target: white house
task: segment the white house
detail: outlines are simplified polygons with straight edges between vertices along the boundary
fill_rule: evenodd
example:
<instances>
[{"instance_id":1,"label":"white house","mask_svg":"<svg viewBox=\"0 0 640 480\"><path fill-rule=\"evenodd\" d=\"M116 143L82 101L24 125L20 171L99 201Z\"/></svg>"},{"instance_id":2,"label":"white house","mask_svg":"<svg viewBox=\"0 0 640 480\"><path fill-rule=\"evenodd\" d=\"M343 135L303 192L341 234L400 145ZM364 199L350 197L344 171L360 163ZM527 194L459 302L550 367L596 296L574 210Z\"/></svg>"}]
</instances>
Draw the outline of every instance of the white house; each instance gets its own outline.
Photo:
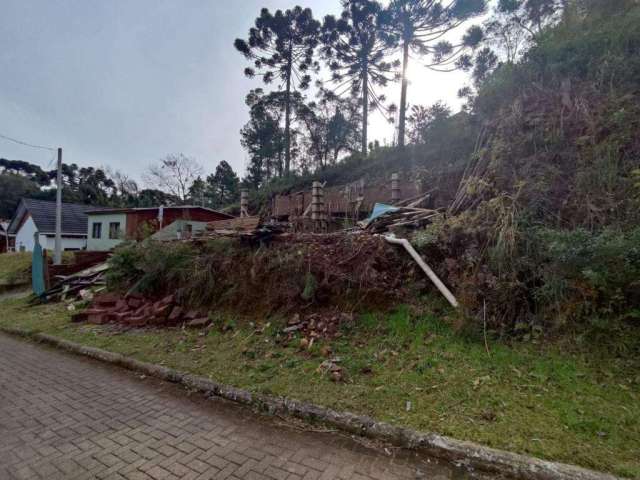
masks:
<instances>
[{"instance_id":1,"label":"white house","mask_svg":"<svg viewBox=\"0 0 640 480\"><path fill-rule=\"evenodd\" d=\"M9 234L15 235L15 251L32 251L34 247L36 234L43 249L54 250L55 246L55 217L56 207L55 202L22 198L8 228ZM88 218L85 212L90 209L95 210L93 206L62 203L62 250L80 250L86 248Z\"/></svg>"},{"instance_id":2,"label":"white house","mask_svg":"<svg viewBox=\"0 0 640 480\"><path fill-rule=\"evenodd\" d=\"M135 208L107 208L91 209L87 211L88 218L87 235L87 249L91 251L109 251L125 240L140 240L153 234L153 238L160 240L168 240L189 237L194 233L205 229L208 222L233 218L231 215L200 206L188 205L180 206L145 207Z\"/></svg>"}]
</instances>

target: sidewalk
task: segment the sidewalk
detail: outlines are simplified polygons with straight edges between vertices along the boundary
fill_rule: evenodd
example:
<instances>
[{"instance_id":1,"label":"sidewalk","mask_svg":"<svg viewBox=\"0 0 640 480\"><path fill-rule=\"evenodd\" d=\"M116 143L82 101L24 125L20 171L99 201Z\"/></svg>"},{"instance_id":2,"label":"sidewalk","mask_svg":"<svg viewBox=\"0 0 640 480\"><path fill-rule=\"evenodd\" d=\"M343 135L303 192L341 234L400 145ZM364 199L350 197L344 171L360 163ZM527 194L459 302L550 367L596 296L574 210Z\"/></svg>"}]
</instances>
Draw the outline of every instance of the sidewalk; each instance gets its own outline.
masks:
<instances>
[{"instance_id":1,"label":"sidewalk","mask_svg":"<svg viewBox=\"0 0 640 480\"><path fill-rule=\"evenodd\" d=\"M343 435L312 432L300 432L251 413L246 409L218 400L206 400L199 395L190 395L179 387L68 354L0 335L0 433L0 477L14 479L119 479L273 479L277 480L324 479L366 479L465 478L464 473L447 465L424 461L407 452L390 456L364 447Z\"/></svg>"}]
</instances>

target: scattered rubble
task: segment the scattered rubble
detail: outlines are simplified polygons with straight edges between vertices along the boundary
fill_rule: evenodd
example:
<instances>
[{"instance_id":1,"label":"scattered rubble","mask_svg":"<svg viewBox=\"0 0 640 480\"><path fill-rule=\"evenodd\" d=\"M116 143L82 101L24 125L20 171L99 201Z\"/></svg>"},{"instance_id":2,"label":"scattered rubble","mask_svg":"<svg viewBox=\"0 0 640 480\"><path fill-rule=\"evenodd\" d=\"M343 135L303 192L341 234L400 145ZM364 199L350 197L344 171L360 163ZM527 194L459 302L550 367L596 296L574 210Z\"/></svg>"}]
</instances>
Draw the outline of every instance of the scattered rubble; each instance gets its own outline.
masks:
<instances>
[{"instance_id":1,"label":"scattered rubble","mask_svg":"<svg viewBox=\"0 0 640 480\"><path fill-rule=\"evenodd\" d=\"M324 338L329 339L340 337L340 326L345 323L353 322L353 314L334 312L325 312L323 313L312 313L302 317L297 313L290 318L282 332L289 340L299 333L304 339Z\"/></svg>"},{"instance_id":2,"label":"scattered rubble","mask_svg":"<svg viewBox=\"0 0 640 480\"><path fill-rule=\"evenodd\" d=\"M90 307L73 315L74 320L99 324L110 323L133 327L148 326L165 327L183 325L201 328L211 323L207 312L211 309L229 309L239 314L294 314L282 331L286 342L298 337L302 349L309 349L317 338L331 339L339 336L342 323L353 321L352 312L365 305L369 308L385 308L411 296L409 285L420 285L420 275L414 265L376 233L401 227L422 226L440 212L418 207L428 198L428 194L399 202L394 206L377 204L370 218L360 223L360 227L329 233L294 233L282 222L263 223L257 215L210 222L206 229L189 239L176 240L193 246L193 273L182 276L180 282L163 270L157 272L153 290L139 290L136 283L118 285L122 291L139 292L119 299L104 291L106 263L62 279L60 283L45 293L46 300L80 300L69 306L70 311L89 303ZM219 238L231 239L222 254L209 241ZM141 265L155 257L145 255L145 249L159 247L139 243ZM154 271L154 265L140 266L140 271ZM270 248L254 249L257 242ZM336 310L325 311L327 305Z\"/></svg>"},{"instance_id":3,"label":"scattered rubble","mask_svg":"<svg viewBox=\"0 0 640 480\"><path fill-rule=\"evenodd\" d=\"M112 292L100 292L94 295L87 290L82 290L82 300L90 303L88 308L72 314L72 321L96 324L116 324L127 327L169 327L182 326L197 328L205 328L213 323L207 312L201 310L187 309L177 303L175 295L171 294L155 301L138 294L129 294L125 296ZM284 336L281 342L288 343L298 337L300 350L309 350L317 339L333 339L340 336L340 325L353 321L353 314L331 312L306 314L302 317L298 314L293 315L281 332ZM330 346L324 345L320 351L323 356L329 358L333 352ZM268 323L260 329L256 329L256 333L261 333L272 324ZM75 311L75 303L69 303L69 310Z\"/></svg>"},{"instance_id":4,"label":"scattered rubble","mask_svg":"<svg viewBox=\"0 0 640 480\"><path fill-rule=\"evenodd\" d=\"M329 376L330 379L335 382L341 382L345 380L345 373L343 367L338 364L342 361L339 357L333 357L335 358L325 360L321 363L317 370L318 372Z\"/></svg>"},{"instance_id":5,"label":"scattered rubble","mask_svg":"<svg viewBox=\"0 0 640 480\"><path fill-rule=\"evenodd\" d=\"M237 232L243 232L247 233L255 231L260 226L260 217L256 216L252 216L250 217L241 217L230 219L214 221L208 223L206 229L208 231L223 233L226 232L232 233Z\"/></svg>"},{"instance_id":6,"label":"scattered rubble","mask_svg":"<svg viewBox=\"0 0 640 480\"><path fill-rule=\"evenodd\" d=\"M416 207L429 196L427 195L405 206L398 204L394 205L376 204L370 217L357 223L364 231L376 234L394 232L400 229L414 229L423 227L430 223L437 216L441 215L441 211Z\"/></svg>"},{"instance_id":7,"label":"scattered rubble","mask_svg":"<svg viewBox=\"0 0 640 480\"><path fill-rule=\"evenodd\" d=\"M90 288L98 291L106 289L106 281L104 275L109 268L107 263L102 263L76 273L66 276L58 276L56 284L43 293L41 300L48 301L64 301L68 299L76 299L86 300L90 294Z\"/></svg>"},{"instance_id":8,"label":"scattered rubble","mask_svg":"<svg viewBox=\"0 0 640 480\"><path fill-rule=\"evenodd\" d=\"M122 297L116 293L100 293L94 297L90 307L72 316L72 321L98 324L115 323L132 327L155 326L172 326L183 325L200 329L212 323L207 314L196 310L186 310L176 303L175 295L169 295L154 301L137 294L132 294Z\"/></svg>"}]
</instances>

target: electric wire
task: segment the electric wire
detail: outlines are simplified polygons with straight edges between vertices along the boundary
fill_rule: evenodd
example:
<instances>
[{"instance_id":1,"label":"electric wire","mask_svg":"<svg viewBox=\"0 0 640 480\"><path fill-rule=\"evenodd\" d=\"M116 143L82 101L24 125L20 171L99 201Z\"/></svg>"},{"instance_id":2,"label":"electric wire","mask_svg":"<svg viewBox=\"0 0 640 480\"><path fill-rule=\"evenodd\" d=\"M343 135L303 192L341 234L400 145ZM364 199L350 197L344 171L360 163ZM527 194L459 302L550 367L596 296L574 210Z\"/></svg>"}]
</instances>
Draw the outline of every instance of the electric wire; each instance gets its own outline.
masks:
<instances>
[{"instance_id":1,"label":"electric wire","mask_svg":"<svg viewBox=\"0 0 640 480\"><path fill-rule=\"evenodd\" d=\"M42 149L52 151L56 151L56 149L52 147L50 147L39 145L33 144L26 142L7 136L0 133L0 138L19 144L33 148Z\"/></svg>"}]
</instances>

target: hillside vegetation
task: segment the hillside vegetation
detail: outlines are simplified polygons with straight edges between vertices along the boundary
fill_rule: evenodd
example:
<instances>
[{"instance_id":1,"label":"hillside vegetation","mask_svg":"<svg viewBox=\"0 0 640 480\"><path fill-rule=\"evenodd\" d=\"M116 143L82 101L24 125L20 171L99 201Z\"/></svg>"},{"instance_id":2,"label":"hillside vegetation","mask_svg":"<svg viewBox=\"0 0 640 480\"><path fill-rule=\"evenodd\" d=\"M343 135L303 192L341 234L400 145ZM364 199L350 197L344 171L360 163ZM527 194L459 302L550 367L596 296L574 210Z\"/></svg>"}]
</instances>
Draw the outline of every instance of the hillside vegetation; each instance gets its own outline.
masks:
<instances>
[{"instance_id":1,"label":"hillside vegetation","mask_svg":"<svg viewBox=\"0 0 640 480\"><path fill-rule=\"evenodd\" d=\"M447 189L446 218L414 234L414 241L458 294L465 307L465 324L475 329L484 324L496 332L534 337L546 331L581 330L603 333L637 324L640 314L640 26L640 6L635 2L585 2L571 2L559 22L542 30L519 61L502 63L478 83L465 112L450 116L436 117L422 126L423 141L402 148L386 147L374 149L366 158L356 155L312 175L277 180L258 192L258 200L279 191L308 187L311 178L327 179L331 184L345 183L360 177L387 177L391 172L412 169L440 189Z\"/></svg>"}]
</instances>

